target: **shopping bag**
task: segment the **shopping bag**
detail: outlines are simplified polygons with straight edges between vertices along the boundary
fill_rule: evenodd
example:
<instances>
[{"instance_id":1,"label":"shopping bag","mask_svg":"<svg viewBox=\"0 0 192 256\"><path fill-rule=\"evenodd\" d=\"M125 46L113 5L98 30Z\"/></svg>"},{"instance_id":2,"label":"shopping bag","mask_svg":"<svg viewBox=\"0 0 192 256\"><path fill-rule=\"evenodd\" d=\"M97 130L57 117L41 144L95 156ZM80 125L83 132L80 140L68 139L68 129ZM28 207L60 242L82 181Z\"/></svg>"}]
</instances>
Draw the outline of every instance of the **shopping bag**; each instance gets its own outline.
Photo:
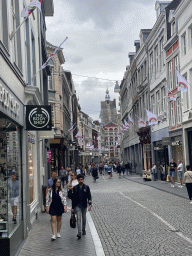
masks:
<instances>
[{"instance_id":1,"label":"shopping bag","mask_svg":"<svg viewBox=\"0 0 192 256\"><path fill-rule=\"evenodd\" d=\"M76 228L76 222L75 213L71 213L70 224L71 229L72 228Z\"/></svg>"},{"instance_id":2,"label":"shopping bag","mask_svg":"<svg viewBox=\"0 0 192 256\"><path fill-rule=\"evenodd\" d=\"M113 177L113 175L111 171L110 177Z\"/></svg>"}]
</instances>

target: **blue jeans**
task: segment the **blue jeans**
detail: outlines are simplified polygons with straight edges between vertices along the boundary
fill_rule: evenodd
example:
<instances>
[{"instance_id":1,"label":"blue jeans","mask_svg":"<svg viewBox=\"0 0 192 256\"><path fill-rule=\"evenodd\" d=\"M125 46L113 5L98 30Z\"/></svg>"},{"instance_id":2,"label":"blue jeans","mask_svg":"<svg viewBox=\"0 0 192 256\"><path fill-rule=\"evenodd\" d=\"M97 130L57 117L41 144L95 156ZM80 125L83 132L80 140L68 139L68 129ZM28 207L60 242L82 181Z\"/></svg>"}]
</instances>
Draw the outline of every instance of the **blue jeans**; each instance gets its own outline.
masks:
<instances>
[{"instance_id":1,"label":"blue jeans","mask_svg":"<svg viewBox=\"0 0 192 256\"><path fill-rule=\"evenodd\" d=\"M87 208L81 207L81 208L77 206L76 205L75 211L77 215L77 220L78 234L81 234L81 231L85 231L86 223L86 216ZM82 227L81 224L81 218L82 220Z\"/></svg>"},{"instance_id":2,"label":"blue jeans","mask_svg":"<svg viewBox=\"0 0 192 256\"><path fill-rule=\"evenodd\" d=\"M125 169L126 174L128 175L128 169Z\"/></svg>"}]
</instances>

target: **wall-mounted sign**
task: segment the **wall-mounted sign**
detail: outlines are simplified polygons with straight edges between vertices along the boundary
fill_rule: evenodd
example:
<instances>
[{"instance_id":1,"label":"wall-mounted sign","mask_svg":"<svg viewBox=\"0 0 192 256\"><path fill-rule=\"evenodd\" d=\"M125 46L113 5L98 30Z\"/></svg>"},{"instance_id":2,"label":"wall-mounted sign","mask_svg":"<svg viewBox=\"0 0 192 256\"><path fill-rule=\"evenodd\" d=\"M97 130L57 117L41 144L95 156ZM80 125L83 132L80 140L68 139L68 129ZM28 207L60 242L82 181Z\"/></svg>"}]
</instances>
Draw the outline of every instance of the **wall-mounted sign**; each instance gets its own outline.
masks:
<instances>
[{"instance_id":1,"label":"wall-mounted sign","mask_svg":"<svg viewBox=\"0 0 192 256\"><path fill-rule=\"evenodd\" d=\"M26 108L26 130L52 130L51 110L51 106L43 106L35 105L37 106L31 105L27 105Z\"/></svg>"},{"instance_id":2,"label":"wall-mounted sign","mask_svg":"<svg viewBox=\"0 0 192 256\"><path fill-rule=\"evenodd\" d=\"M172 146L178 146L182 144L180 141L174 141L173 143L172 141Z\"/></svg>"},{"instance_id":3,"label":"wall-mounted sign","mask_svg":"<svg viewBox=\"0 0 192 256\"><path fill-rule=\"evenodd\" d=\"M171 137L162 137L162 145L166 146L167 145L171 145Z\"/></svg>"},{"instance_id":4,"label":"wall-mounted sign","mask_svg":"<svg viewBox=\"0 0 192 256\"><path fill-rule=\"evenodd\" d=\"M51 150L47 150L47 162L51 162Z\"/></svg>"}]
</instances>

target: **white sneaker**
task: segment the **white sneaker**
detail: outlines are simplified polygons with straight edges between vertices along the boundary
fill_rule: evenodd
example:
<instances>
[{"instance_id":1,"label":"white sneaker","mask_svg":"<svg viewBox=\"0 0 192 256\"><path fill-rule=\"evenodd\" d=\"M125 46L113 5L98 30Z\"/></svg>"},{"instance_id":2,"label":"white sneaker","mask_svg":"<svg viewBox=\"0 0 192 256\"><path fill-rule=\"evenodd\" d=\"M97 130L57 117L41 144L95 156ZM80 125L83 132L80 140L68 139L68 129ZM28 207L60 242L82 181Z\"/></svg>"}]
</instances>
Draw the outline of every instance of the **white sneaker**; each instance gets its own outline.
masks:
<instances>
[{"instance_id":1,"label":"white sneaker","mask_svg":"<svg viewBox=\"0 0 192 256\"><path fill-rule=\"evenodd\" d=\"M172 187L175 187L175 185L172 185Z\"/></svg>"},{"instance_id":2,"label":"white sneaker","mask_svg":"<svg viewBox=\"0 0 192 256\"><path fill-rule=\"evenodd\" d=\"M181 185L178 185L178 187L181 187Z\"/></svg>"},{"instance_id":3,"label":"white sneaker","mask_svg":"<svg viewBox=\"0 0 192 256\"><path fill-rule=\"evenodd\" d=\"M190 204L192 204L192 200L191 199Z\"/></svg>"},{"instance_id":4,"label":"white sneaker","mask_svg":"<svg viewBox=\"0 0 192 256\"><path fill-rule=\"evenodd\" d=\"M181 184L180 188L184 187L182 186Z\"/></svg>"},{"instance_id":5,"label":"white sneaker","mask_svg":"<svg viewBox=\"0 0 192 256\"><path fill-rule=\"evenodd\" d=\"M58 238L62 238L61 237L60 233L57 233L56 237Z\"/></svg>"},{"instance_id":6,"label":"white sneaker","mask_svg":"<svg viewBox=\"0 0 192 256\"><path fill-rule=\"evenodd\" d=\"M54 234L51 239L52 241L56 240L56 236Z\"/></svg>"}]
</instances>

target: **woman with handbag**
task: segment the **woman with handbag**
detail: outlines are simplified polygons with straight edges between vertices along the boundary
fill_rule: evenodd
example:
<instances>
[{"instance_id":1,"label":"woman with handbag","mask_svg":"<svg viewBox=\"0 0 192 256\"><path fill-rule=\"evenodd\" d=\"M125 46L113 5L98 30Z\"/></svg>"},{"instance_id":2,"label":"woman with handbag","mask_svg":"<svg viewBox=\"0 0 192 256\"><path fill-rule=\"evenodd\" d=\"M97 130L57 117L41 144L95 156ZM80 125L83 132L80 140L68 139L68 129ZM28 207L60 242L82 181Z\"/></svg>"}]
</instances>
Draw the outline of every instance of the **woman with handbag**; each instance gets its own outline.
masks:
<instances>
[{"instance_id":1,"label":"woman with handbag","mask_svg":"<svg viewBox=\"0 0 192 256\"><path fill-rule=\"evenodd\" d=\"M65 194L63 189L62 188L60 179L56 178L54 181L52 186L48 191L46 199L46 212L50 214L51 216L52 237L53 238L51 238L53 242L56 238L56 237L59 238L61 237L60 233L62 218L62 214L65 212L67 212L67 204ZM56 233L57 230L57 235Z\"/></svg>"},{"instance_id":2,"label":"woman with handbag","mask_svg":"<svg viewBox=\"0 0 192 256\"><path fill-rule=\"evenodd\" d=\"M187 192L188 190L188 195L190 200L190 204L192 204L192 173L191 169L189 165L187 165L186 168L187 170L184 174L184 183L186 184Z\"/></svg>"}]
</instances>

